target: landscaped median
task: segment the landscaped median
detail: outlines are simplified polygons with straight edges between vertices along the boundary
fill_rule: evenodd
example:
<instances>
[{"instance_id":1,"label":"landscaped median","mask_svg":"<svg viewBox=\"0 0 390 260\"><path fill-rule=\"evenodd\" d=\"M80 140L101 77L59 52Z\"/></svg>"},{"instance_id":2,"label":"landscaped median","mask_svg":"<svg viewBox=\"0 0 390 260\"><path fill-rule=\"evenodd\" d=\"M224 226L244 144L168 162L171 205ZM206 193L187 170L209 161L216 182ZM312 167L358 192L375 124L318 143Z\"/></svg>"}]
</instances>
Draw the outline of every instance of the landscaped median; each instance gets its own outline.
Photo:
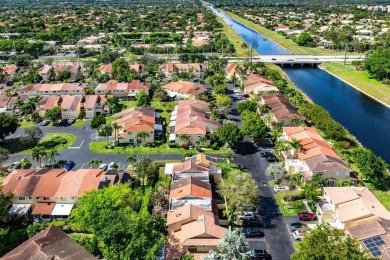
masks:
<instances>
[{"instance_id":1,"label":"landscaped median","mask_svg":"<svg viewBox=\"0 0 390 260\"><path fill-rule=\"evenodd\" d=\"M110 149L106 149L106 142L91 142L90 145L90 150L96 153L109 154L182 154L192 150L186 150L182 148L170 148L166 143L158 147L145 147L141 146L133 147L117 147ZM226 154L230 150L222 149L217 150L203 150L202 153L209 154Z\"/></svg>"},{"instance_id":2,"label":"landscaped median","mask_svg":"<svg viewBox=\"0 0 390 260\"><path fill-rule=\"evenodd\" d=\"M46 149L54 149L58 151L58 152L64 150L73 145L76 141L76 136L72 134L66 133L48 133L44 138L40 140L37 146L41 146ZM23 154L29 154L32 152L30 147L30 149L26 149L18 152L18 153ZM67 141L63 141L63 140L63 139Z\"/></svg>"}]
</instances>

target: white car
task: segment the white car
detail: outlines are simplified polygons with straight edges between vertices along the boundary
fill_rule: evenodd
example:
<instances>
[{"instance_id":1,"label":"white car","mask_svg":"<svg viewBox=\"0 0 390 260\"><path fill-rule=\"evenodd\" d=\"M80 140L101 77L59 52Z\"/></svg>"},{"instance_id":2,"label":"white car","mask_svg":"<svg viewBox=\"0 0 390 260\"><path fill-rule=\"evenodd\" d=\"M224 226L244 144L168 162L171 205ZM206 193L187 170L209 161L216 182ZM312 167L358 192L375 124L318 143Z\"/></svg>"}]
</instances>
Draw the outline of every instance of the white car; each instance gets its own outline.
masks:
<instances>
[{"instance_id":1,"label":"white car","mask_svg":"<svg viewBox=\"0 0 390 260\"><path fill-rule=\"evenodd\" d=\"M246 211L242 212L242 213L238 215L238 220L242 220L247 219L247 220L255 218L255 213L253 212L247 211Z\"/></svg>"},{"instance_id":2,"label":"white car","mask_svg":"<svg viewBox=\"0 0 390 260\"><path fill-rule=\"evenodd\" d=\"M277 192L281 191L285 191L289 190L289 187L287 186L279 185L275 185L274 187L274 191Z\"/></svg>"},{"instance_id":3,"label":"white car","mask_svg":"<svg viewBox=\"0 0 390 260\"><path fill-rule=\"evenodd\" d=\"M108 164L100 164L99 169L103 169L101 170L106 171L108 166L106 165Z\"/></svg>"},{"instance_id":4,"label":"white car","mask_svg":"<svg viewBox=\"0 0 390 260\"><path fill-rule=\"evenodd\" d=\"M300 229L297 229L299 230L295 230L293 233L293 236L295 240L300 240L306 235L308 231Z\"/></svg>"},{"instance_id":5,"label":"white car","mask_svg":"<svg viewBox=\"0 0 390 260\"><path fill-rule=\"evenodd\" d=\"M108 170L112 170L116 168L118 166L114 163L116 162L110 162L110 164L108 166Z\"/></svg>"},{"instance_id":6,"label":"white car","mask_svg":"<svg viewBox=\"0 0 390 260\"><path fill-rule=\"evenodd\" d=\"M20 162L15 162L13 163L9 166L7 170L9 173L13 171L13 170L18 168L20 164Z\"/></svg>"},{"instance_id":7,"label":"white car","mask_svg":"<svg viewBox=\"0 0 390 260\"><path fill-rule=\"evenodd\" d=\"M72 118L68 120L67 123L69 124L73 124L75 122L75 118Z\"/></svg>"}]
</instances>

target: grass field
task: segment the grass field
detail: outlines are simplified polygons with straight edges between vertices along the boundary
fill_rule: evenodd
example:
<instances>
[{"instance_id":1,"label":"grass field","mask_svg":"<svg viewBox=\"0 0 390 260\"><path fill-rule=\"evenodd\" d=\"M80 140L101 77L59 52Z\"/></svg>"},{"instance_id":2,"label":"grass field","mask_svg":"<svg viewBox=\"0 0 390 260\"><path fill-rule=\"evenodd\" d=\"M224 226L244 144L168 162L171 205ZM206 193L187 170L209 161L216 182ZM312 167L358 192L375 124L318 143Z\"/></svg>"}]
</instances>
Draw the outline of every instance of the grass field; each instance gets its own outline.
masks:
<instances>
[{"instance_id":1,"label":"grass field","mask_svg":"<svg viewBox=\"0 0 390 260\"><path fill-rule=\"evenodd\" d=\"M86 121L82 119L80 119L76 120L73 124L73 126L84 126Z\"/></svg>"},{"instance_id":2,"label":"grass field","mask_svg":"<svg viewBox=\"0 0 390 260\"><path fill-rule=\"evenodd\" d=\"M248 50L247 48L243 48L241 47L244 42L242 38L226 23L223 19L218 16L215 17L217 17L217 21L219 22L223 25L223 29L221 29L221 32L225 34L233 45L234 45L236 52L236 56L240 57L243 56L248 56ZM257 55L257 54L254 50L252 54Z\"/></svg>"},{"instance_id":3,"label":"grass field","mask_svg":"<svg viewBox=\"0 0 390 260\"><path fill-rule=\"evenodd\" d=\"M355 69L355 66L348 64L345 65L341 63L327 63L320 66L325 70L341 78L358 89L370 95L374 98L390 106L390 85L386 85L371 77L367 71L359 71Z\"/></svg>"},{"instance_id":4,"label":"grass field","mask_svg":"<svg viewBox=\"0 0 390 260\"><path fill-rule=\"evenodd\" d=\"M277 43L288 50L296 54L301 54L324 55L331 55L340 54L338 55L345 53L342 51L329 50L300 46L291 40L287 39L283 36L274 31L267 29L259 24L253 22L249 20L239 17L239 16L227 11L219 9L221 11L225 13L241 23L251 28L265 36L267 38Z\"/></svg>"},{"instance_id":5,"label":"grass field","mask_svg":"<svg viewBox=\"0 0 390 260\"><path fill-rule=\"evenodd\" d=\"M20 127L25 128L29 127L36 126L37 123L30 121L21 121L20 123L19 121Z\"/></svg>"},{"instance_id":6,"label":"grass field","mask_svg":"<svg viewBox=\"0 0 390 260\"><path fill-rule=\"evenodd\" d=\"M58 152L64 150L73 145L76 141L76 136L72 134L66 133L49 133L42 139L41 139L39 143L40 143L51 140L52 139L59 136L67 140L67 143L63 145L57 145L57 146L53 148L56 149ZM24 154L30 154L31 152L31 148L19 152L17 153Z\"/></svg>"},{"instance_id":7,"label":"grass field","mask_svg":"<svg viewBox=\"0 0 390 260\"><path fill-rule=\"evenodd\" d=\"M298 216L296 215L300 212L306 211L306 208L302 201L303 200L293 201L295 202L286 203L282 201L282 197L283 193L280 192L275 194L275 197L280 210L281 211L283 216Z\"/></svg>"}]
</instances>

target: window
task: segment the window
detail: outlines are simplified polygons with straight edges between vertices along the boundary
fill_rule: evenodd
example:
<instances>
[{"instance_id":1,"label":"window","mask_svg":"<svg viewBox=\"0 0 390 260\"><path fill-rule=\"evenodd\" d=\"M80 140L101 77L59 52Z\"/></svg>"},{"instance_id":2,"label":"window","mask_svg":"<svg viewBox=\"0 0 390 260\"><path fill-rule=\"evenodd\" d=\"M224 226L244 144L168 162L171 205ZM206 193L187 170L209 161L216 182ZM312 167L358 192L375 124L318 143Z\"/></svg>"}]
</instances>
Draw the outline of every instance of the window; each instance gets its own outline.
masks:
<instances>
[{"instance_id":1,"label":"window","mask_svg":"<svg viewBox=\"0 0 390 260\"><path fill-rule=\"evenodd\" d=\"M65 197L61 197L61 201L66 202L67 200L67 198Z\"/></svg>"},{"instance_id":2,"label":"window","mask_svg":"<svg viewBox=\"0 0 390 260\"><path fill-rule=\"evenodd\" d=\"M39 196L34 198L37 200L41 199L40 198Z\"/></svg>"},{"instance_id":3,"label":"window","mask_svg":"<svg viewBox=\"0 0 390 260\"><path fill-rule=\"evenodd\" d=\"M20 201L24 201L25 199L25 197L18 197L19 202Z\"/></svg>"},{"instance_id":4,"label":"window","mask_svg":"<svg viewBox=\"0 0 390 260\"><path fill-rule=\"evenodd\" d=\"M49 197L42 197L42 200L47 201L49 200Z\"/></svg>"},{"instance_id":5,"label":"window","mask_svg":"<svg viewBox=\"0 0 390 260\"><path fill-rule=\"evenodd\" d=\"M328 180L328 186L332 186L330 187L334 186L335 182L332 180Z\"/></svg>"},{"instance_id":6,"label":"window","mask_svg":"<svg viewBox=\"0 0 390 260\"><path fill-rule=\"evenodd\" d=\"M28 197L29 200L32 200L32 197Z\"/></svg>"}]
</instances>

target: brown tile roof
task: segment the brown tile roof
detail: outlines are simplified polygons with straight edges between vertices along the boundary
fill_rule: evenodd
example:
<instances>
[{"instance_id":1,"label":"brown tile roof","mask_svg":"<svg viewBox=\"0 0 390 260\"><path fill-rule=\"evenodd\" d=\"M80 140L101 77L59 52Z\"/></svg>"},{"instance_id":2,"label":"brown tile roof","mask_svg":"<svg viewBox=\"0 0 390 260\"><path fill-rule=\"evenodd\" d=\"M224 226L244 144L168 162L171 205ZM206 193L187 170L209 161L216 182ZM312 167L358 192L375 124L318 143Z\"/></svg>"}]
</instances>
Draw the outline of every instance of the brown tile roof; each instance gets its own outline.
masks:
<instances>
[{"instance_id":1,"label":"brown tile roof","mask_svg":"<svg viewBox=\"0 0 390 260\"><path fill-rule=\"evenodd\" d=\"M201 207L195 205L189 204L172 211L167 212L167 225L168 227L173 224L179 223L182 225L197 220L200 215L208 215L213 216L213 213L205 210Z\"/></svg>"},{"instance_id":2,"label":"brown tile roof","mask_svg":"<svg viewBox=\"0 0 390 260\"><path fill-rule=\"evenodd\" d=\"M371 237L383 235L387 233L385 229L382 226L377 220L378 219L373 219L375 220L368 221L364 223L354 226L351 227L347 229L347 232L358 241L366 239Z\"/></svg>"},{"instance_id":3,"label":"brown tile roof","mask_svg":"<svg viewBox=\"0 0 390 260\"><path fill-rule=\"evenodd\" d=\"M6 107L9 101L10 101L10 97L4 96L0 96L0 108L2 108Z\"/></svg>"},{"instance_id":4,"label":"brown tile roof","mask_svg":"<svg viewBox=\"0 0 390 260\"><path fill-rule=\"evenodd\" d=\"M99 67L99 71L103 73L110 74L112 69L112 64L105 64L107 65L103 65Z\"/></svg>"},{"instance_id":5,"label":"brown tile roof","mask_svg":"<svg viewBox=\"0 0 390 260\"><path fill-rule=\"evenodd\" d=\"M124 90L144 90L148 92L149 90L149 85L148 83L144 83L139 80L133 80L129 83L122 82L118 82L114 80L111 80L106 83L102 83L97 86L96 89L98 91L105 91Z\"/></svg>"},{"instance_id":6,"label":"brown tile roof","mask_svg":"<svg viewBox=\"0 0 390 260\"><path fill-rule=\"evenodd\" d=\"M35 92L54 91L79 91L81 95L82 88L79 85L75 84L67 83L60 83L58 84L32 84L24 85L26 86L20 88L20 91L22 92L37 91Z\"/></svg>"},{"instance_id":7,"label":"brown tile roof","mask_svg":"<svg viewBox=\"0 0 390 260\"><path fill-rule=\"evenodd\" d=\"M205 92L206 90L202 85L194 82L191 82L179 80L180 81L175 82L171 82L163 86L163 88L169 90L174 91L185 94L196 95Z\"/></svg>"},{"instance_id":8,"label":"brown tile roof","mask_svg":"<svg viewBox=\"0 0 390 260\"><path fill-rule=\"evenodd\" d=\"M41 74L47 74L52 67L52 66L47 65L43 65L42 67L38 69L38 73Z\"/></svg>"},{"instance_id":9,"label":"brown tile roof","mask_svg":"<svg viewBox=\"0 0 390 260\"><path fill-rule=\"evenodd\" d=\"M69 67L68 65L58 65L53 67L55 73L61 72L70 68Z\"/></svg>"},{"instance_id":10,"label":"brown tile roof","mask_svg":"<svg viewBox=\"0 0 390 260\"><path fill-rule=\"evenodd\" d=\"M280 120L289 120L293 118L298 118L302 120L304 119L302 117L297 110L284 96L280 95L263 95L262 98L266 104L268 104L271 108L269 112L277 119Z\"/></svg>"},{"instance_id":11,"label":"brown tile roof","mask_svg":"<svg viewBox=\"0 0 390 260\"><path fill-rule=\"evenodd\" d=\"M50 215L54 208L56 204L57 203L51 202L38 202L35 206L32 212L32 215Z\"/></svg>"},{"instance_id":12,"label":"brown tile roof","mask_svg":"<svg viewBox=\"0 0 390 260\"><path fill-rule=\"evenodd\" d=\"M178 199L186 197L190 197L203 198L207 197L212 198L212 192L210 183L205 182L195 177L189 176L191 177L188 177L172 183L171 185L170 194L170 198L176 198Z\"/></svg>"},{"instance_id":13,"label":"brown tile roof","mask_svg":"<svg viewBox=\"0 0 390 260\"><path fill-rule=\"evenodd\" d=\"M159 66L159 70L162 71L173 72L175 67L180 71L189 71L190 67L194 68L194 71L198 71L205 70L209 67L205 64L201 63L192 63L188 64L176 63L166 63L168 64L163 64Z\"/></svg>"},{"instance_id":14,"label":"brown tile roof","mask_svg":"<svg viewBox=\"0 0 390 260\"><path fill-rule=\"evenodd\" d=\"M87 260L97 259L82 247L65 234L65 233L52 224L51 226L40 232L2 257L3 260L47 260L51 259L60 260L76 260L80 259Z\"/></svg>"},{"instance_id":15,"label":"brown tile roof","mask_svg":"<svg viewBox=\"0 0 390 260\"><path fill-rule=\"evenodd\" d=\"M54 106L58 105L59 102L61 98L60 96L43 96L40 101L36 104L37 111L44 110L52 109Z\"/></svg>"},{"instance_id":16,"label":"brown tile roof","mask_svg":"<svg viewBox=\"0 0 390 260\"><path fill-rule=\"evenodd\" d=\"M213 161L217 161L217 159L212 157L208 155L202 154L204 153L200 153L198 154L197 154L192 157L190 157L190 159L195 161L197 165L208 168L209 169L215 168L217 165L218 164L214 162L209 160L210 159L215 160ZM207 159L208 157L209 159Z\"/></svg>"},{"instance_id":17,"label":"brown tile roof","mask_svg":"<svg viewBox=\"0 0 390 260\"><path fill-rule=\"evenodd\" d=\"M239 66L236 64L229 64L228 66L227 64L226 71L229 73L234 70L237 70L235 69Z\"/></svg>"},{"instance_id":18,"label":"brown tile roof","mask_svg":"<svg viewBox=\"0 0 390 260\"><path fill-rule=\"evenodd\" d=\"M175 164L173 168L173 171L176 172L184 172L202 171L206 171L210 170L208 168L197 164L196 161L190 160L186 160L186 161L179 163Z\"/></svg>"},{"instance_id":19,"label":"brown tile roof","mask_svg":"<svg viewBox=\"0 0 390 260\"><path fill-rule=\"evenodd\" d=\"M80 94L80 96L67 96L63 95L62 97L61 110L66 109L72 109L76 110L79 105L80 105L83 98Z\"/></svg>"},{"instance_id":20,"label":"brown tile roof","mask_svg":"<svg viewBox=\"0 0 390 260\"><path fill-rule=\"evenodd\" d=\"M98 101L99 97L98 95L86 95L85 97L84 95L85 102L84 100L84 105L85 109L91 109L95 108L96 105Z\"/></svg>"},{"instance_id":21,"label":"brown tile roof","mask_svg":"<svg viewBox=\"0 0 390 260\"><path fill-rule=\"evenodd\" d=\"M9 76L16 72L16 71L20 68L14 65L10 65L10 66L3 67L1 68L7 77L8 76Z\"/></svg>"},{"instance_id":22,"label":"brown tile roof","mask_svg":"<svg viewBox=\"0 0 390 260\"><path fill-rule=\"evenodd\" d=\"M123 131L126 132L155 131L155 109L151 107L139 107L137 108L131 108L121 112L113 115L115 120L111 123L116 123L121 126Z\"/></svg>"}]
</instances>

